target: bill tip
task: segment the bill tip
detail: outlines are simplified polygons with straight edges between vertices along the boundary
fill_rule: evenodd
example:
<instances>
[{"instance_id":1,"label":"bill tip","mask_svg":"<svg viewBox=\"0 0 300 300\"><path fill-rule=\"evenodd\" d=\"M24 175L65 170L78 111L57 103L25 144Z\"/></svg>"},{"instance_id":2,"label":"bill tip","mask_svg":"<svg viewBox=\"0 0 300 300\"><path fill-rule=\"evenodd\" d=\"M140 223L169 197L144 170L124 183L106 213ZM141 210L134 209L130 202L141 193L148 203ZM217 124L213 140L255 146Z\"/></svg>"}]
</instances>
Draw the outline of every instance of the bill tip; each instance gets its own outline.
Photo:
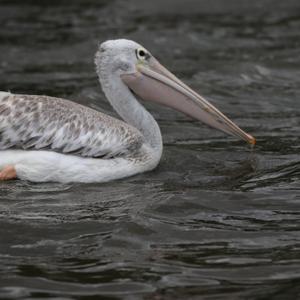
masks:
<instances>
[{"instance_id":1,"label":"bill tip","mask_svg":"<svg viewBox=\"0 0 300 300\"><path fill-rule=\"evenodd\" d=\"M248 140L249 144L251 144L253 146L257 145L256 144L256 140L253 136L249 135L248 134L249 139Z\"/></svg>"}]
</instances>

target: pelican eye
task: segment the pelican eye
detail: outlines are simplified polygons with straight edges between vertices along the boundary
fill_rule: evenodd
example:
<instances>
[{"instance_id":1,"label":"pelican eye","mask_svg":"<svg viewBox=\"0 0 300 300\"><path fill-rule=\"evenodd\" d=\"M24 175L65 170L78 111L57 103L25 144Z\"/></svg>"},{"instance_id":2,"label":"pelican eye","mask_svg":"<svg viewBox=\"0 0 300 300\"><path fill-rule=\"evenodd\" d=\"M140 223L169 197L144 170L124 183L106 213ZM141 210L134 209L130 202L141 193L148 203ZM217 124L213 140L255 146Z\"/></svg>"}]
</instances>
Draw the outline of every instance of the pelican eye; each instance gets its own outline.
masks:
<instances>
[{"instance_id":1,"label":"pelican eye","mask_svg":"<svg viewBox=\"0 0 300 300\"><path fill-rule=\"evenodd\" d=\"M136 55L139 60L145 60L149 58L150 58L150 54L144 49L143 48L140 48L136 49Z\"/></svg>"}]
</instances>

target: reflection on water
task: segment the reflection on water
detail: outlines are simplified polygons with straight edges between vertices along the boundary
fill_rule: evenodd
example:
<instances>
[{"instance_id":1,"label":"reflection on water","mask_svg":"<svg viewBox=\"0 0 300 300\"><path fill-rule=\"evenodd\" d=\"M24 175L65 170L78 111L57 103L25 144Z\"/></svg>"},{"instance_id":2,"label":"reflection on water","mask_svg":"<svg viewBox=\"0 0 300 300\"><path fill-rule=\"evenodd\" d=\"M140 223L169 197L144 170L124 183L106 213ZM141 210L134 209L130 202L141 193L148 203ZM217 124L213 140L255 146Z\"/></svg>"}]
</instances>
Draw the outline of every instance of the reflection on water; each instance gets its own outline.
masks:
<instances>
[{"instance_id":1,"label":"reflection on water","mask_svg":"<svg viewBox=\"0 0 300 300\"><path fill-rule=\"evenodd\" d=\"M262 1L259 6L243 1L237 6L235 0L219 1L214 7L207 1L188 0L183 7L182 1L138 1L77 1L70 3L58 1L28 1L24 4L17 1L2 1L0 7L0 75L1 89L21 93L47 94L67 98L114 115L100 90L94 70L93 57L98 42L109 38L124 37L136 40L145 46L177 75L208 98L242 127L257 137L258 145L253 151L242 143L167 109L146 104L160 124L163 133L165 147L161 165L152 172L116 182L101 184L36 184L20 181L0 183L0 299L37 298L82 299L133 299L293 299L300 297L300 169L299 148L300 110L299 33L300 19L298 2L290 0L283 3Z\"/></svg>"}]
</instances>

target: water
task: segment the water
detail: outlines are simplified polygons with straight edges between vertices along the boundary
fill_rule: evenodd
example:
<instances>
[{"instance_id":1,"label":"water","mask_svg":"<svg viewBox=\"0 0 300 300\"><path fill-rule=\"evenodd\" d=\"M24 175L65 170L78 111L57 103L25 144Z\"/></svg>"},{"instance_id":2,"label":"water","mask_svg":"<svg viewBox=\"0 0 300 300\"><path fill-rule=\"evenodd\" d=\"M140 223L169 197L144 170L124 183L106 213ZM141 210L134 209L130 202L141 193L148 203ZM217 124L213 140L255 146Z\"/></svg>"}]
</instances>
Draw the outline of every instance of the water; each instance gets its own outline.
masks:
<instances>
[{"instance_id":1,"label":"water","mask_svg":"<svg viewBox=\"0 0 300 300\"><path fill-rule=\"evenodd\" d=\"M209 99L243 128L257 138L257 147L252 151L245 144L168 109L145 104L157 119L162 129L165 147L161 163L155 171L119 181L103 184L36 184L19 181L0 183L0 299L281 299L295 299L300 297L300 137L300 55L300 6L298 1L178 1L91 1L25 1L6 1L0 2L0 89L31 94L45 94L68 98L105 112L113 114L101 91L94 71L93 58L98 42L111 38L124 37L136 40L149 49L159 60L187 83Z\"/></svg>"}]
</instances>

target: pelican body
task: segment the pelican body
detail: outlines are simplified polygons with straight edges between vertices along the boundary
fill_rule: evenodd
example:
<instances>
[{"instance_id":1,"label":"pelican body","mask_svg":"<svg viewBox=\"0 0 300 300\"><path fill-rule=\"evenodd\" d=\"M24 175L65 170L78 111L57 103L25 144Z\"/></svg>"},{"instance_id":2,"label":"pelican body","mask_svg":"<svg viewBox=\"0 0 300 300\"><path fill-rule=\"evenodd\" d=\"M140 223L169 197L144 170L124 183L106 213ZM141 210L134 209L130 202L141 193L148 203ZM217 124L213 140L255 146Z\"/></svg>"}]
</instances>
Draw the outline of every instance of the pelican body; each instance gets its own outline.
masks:
<instances>
[{"instance_id":1,"label":"pelican body","mask_svg":"<svg viewBox=\"0 0 300 300\"><path fill-rule=\"evenodd\" d=\"M13 94L6 92L0 92L0 180L4 180L16 178L37 182L53 181L60 182L104 182L129 176L154 169L159 163L163 148L161 133L158 125L152 116L141 104L139 100L149 100L168 106L204 123L254 144L255 140L252 136L246 133L231 121L209 102L187 86L160 64L145 48L133 41L123 39L106 41L100 45L95 57L96 70L104 93L112 106L123 120L117 119L92 109L68 100L46 96Z\"/></svg>"}]
</instances>

